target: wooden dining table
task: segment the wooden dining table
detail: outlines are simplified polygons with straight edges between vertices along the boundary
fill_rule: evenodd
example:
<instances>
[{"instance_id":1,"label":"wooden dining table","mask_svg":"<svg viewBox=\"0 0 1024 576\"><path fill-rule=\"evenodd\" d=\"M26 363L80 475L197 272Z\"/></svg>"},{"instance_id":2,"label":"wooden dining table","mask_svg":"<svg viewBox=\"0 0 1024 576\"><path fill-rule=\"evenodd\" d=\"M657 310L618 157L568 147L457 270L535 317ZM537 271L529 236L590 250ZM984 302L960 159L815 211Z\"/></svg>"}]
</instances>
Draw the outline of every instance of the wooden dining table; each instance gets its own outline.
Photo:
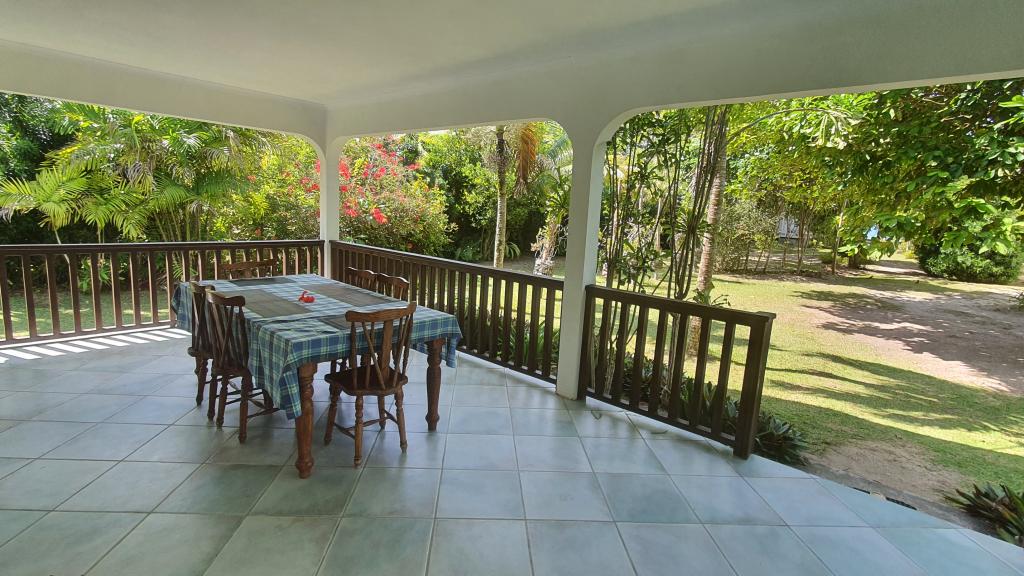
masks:
<instances>
[{"instance_id":1,"label":"wooden dining table","mask_svg":"<svg viewBox=\"0 0 1024 576\"><path fill-rule=\"evenodd\" d=\"M301 478L310 477L314 464L311 447L313 435L314 413L313 399L314 379L320 363L349 357L351 352L350 327L344 319L345 312L352 309L371 310L401 305L402 301L361 288L312 274L230 280L206 280L201 283L228 295L246 297L244 313L249 345L249 366L258 386L262 387L289 419L295 419L297 454L295 465ZM462 335L456 317L427 307L418 307L414 315L410 346L427 354L426 382L428 403L425 417L430 431L435 431L438 424L442 361L454 369L456 362L456 347ZM178 328L191 332L191 293L186 282L176 286L172 301ZM304 290L313 295L314 301L309 303L298 301ZM357 355L368 349L366 342L357 337Z\"/></svg>"}]
</instances>

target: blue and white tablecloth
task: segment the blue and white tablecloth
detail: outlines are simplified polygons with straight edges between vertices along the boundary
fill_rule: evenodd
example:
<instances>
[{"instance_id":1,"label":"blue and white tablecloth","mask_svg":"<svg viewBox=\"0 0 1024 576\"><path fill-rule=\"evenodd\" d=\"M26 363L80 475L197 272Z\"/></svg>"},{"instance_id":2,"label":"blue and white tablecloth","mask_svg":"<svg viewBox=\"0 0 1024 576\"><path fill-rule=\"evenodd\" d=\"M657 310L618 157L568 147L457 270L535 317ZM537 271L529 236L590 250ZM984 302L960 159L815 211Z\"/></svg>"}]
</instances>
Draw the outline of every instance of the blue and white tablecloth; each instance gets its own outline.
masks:
<instances>
[{"instance_id":1,"label":"blue and white tablecloth","mask_svg":"<svg viewBox=\"0 0 1024 576\"><path fill-rule=\"evenodd\" d=\"M296 301L303 290L309 290L316 298L315 302L301 305L309 312L264 318L255 311L246 309L245 314L249 344L249 367L258 385L264 388L291 420L302 414L297 370L302 364L327 362L350 355L350 332L323 322L317 318L342 316L349 309L370 310L395 306L400 301L393 299L379 304L357 306L317 293L316 284L337 285L342 283L316 275L303 274L279 277L274 283L254 285L241 279L237 284L227 280L209 280L200 282L222 292L257 289L290 301ZM456 317L427 307L417 307L409 342L416 350L425 351L428 342L441 338L448 339L442 357L450 368L456 366L456 346L462 335ZM190 319L192 295L184 281L176 287L171 304L176 316L176 326L191 332ZM345 284L345 288L368 296L376 293Z\"/></svg>"}]
</instances>

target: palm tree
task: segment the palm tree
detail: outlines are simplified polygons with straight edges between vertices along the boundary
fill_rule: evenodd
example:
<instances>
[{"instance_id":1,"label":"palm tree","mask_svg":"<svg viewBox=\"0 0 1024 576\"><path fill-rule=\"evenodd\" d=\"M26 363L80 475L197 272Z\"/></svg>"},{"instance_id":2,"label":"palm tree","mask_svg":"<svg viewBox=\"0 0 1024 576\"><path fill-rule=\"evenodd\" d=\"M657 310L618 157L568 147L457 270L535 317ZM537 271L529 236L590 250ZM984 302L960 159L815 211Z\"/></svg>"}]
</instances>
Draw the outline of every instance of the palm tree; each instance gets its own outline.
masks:
<instances>
[{"instance_id":1,"label":"palm tree","mask_svg":"<svg viewBox=\"0 0 1024 576\"><path fill-rule=\"evenodd\" d=\"M493 265L497 268L503 267L507 246L507 205L510 192L508 185L509 170L514 170L514 187L512 192L520 192L526 189L535 175L539 166L538 154L543 136L543 124L538 122L530 122L521 124L507 125L497 125L495 131L496 145L493 162L498 179L496 217Z\"/></svg>"},{"instance_id":2,"label":"palm tree","mask_svg":"<svg viewBox=\"0 0 1024 576\"><path fill-rule=\"evenodd\" d=\"M540 157L542 171L535 181L535 185L542 189L545 200L545 223L539 231L537 241L532 247L535 254L534 274L550 275L553 265L553 260L561 235L564 221L568 217L570 192L572 181L572 149L570 140L564 131L559 130L553 141L547 142Z\"/></svg>"},{"instance_id":3,"label":"palm tree","mask_svg":"<svg viewBox=\"0 0 1024 576\"><path fill-rule=\"evenodd\" d=\"M60 165L42 169L33 181L17 178L0 180L0 207L6 216L16 212L38 211L43 215L42 223L50 228L54 234L57 243L61 243L59 230L77 220L79 217L83 194L90 186L85 169L82 165Z\"/></svg>"}]
</instances>

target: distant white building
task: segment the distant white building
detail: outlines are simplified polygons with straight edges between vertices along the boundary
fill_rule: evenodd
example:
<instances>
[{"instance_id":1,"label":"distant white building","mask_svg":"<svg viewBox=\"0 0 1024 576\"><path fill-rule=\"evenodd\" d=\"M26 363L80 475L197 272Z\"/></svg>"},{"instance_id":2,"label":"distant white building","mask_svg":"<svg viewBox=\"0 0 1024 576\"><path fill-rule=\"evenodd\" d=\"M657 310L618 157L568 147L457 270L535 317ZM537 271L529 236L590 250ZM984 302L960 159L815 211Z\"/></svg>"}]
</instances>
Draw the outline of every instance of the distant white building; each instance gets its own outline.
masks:
<instances>
[{"instance_id":1,"label":"distant white building","mask_svg":"<svg viewBox=\"0 0 1024 576\"><path fill-rule=\"evenodd\" d=\"M778 239L781 240L795 240L799 239L799 224L797 220L789 216L784 216L779 219L777 231Z\"/></svg>"}]
</instances>

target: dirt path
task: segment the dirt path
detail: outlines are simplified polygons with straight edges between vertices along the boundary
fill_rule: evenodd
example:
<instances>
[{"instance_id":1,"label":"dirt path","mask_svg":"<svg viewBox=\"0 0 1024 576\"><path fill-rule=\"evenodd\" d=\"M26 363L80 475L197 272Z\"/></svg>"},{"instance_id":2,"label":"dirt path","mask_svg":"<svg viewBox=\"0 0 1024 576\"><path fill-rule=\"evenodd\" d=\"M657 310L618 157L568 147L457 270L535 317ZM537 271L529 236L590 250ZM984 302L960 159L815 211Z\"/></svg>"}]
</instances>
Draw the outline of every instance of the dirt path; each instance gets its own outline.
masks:
<instances>
[{"instance_id":1,"label":"dirt path","mask_svg":"<svg viewBox=\"0 0 1024 576\"><path fill-rule=\"evenodd\" d=\"M1021 287L993 286L950 282L937 285L928 281L918 269L903 261L884 261L858 274L884 280L888 278L902 281L901 290L865 288L864 295L868 298L841 300L817 309L816 319L820 327L846 334L856 341L874 350L880 357L902 365L912 365L920 372L943 379L1024 396L1024 314L1011 309L1010 299Z\"/></svg>"}]
</instances>

